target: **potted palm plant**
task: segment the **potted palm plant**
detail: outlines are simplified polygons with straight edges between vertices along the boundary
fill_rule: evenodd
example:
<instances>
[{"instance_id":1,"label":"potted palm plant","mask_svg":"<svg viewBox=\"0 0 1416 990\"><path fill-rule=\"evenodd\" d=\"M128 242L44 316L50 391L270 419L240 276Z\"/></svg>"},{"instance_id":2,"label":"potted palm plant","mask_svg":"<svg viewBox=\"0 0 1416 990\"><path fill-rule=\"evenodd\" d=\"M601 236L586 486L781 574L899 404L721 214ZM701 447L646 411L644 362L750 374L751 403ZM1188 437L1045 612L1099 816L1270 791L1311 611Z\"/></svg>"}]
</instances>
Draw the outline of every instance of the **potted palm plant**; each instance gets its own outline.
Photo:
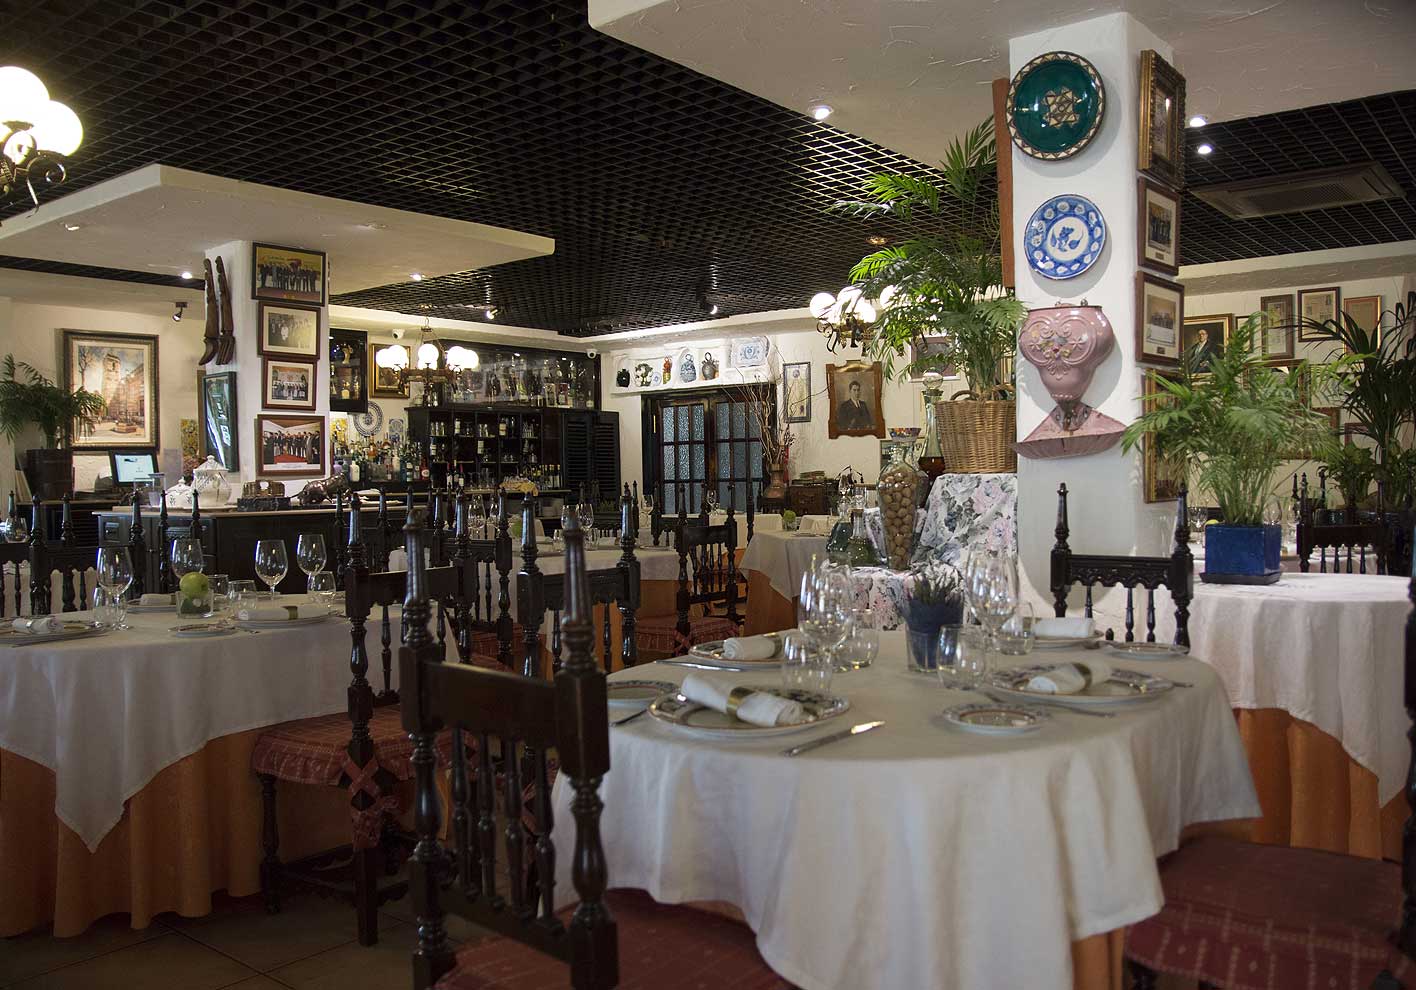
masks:
<instances>
[{"instance_id":1,"label":"potted palm plant","mask_svg":"<svg viewBox=\"0 0 1416 990\"><path fill-rule=\"evenodd\" d=\"M55 499L71 493L73 485L73 460L70 446L75 429L91 429L106 404L101 396L82 388L71 391L60 386L27 363L18 361L8 354L0 367L0 432L15 444L26 427L33 425L44 435L45 447L25 450L25 469L35 494L44 499Z\"/></svg>"},{"instance_id":2,"label":"potted palm plant","mask_svg":"<svg viewBox=\"0 0 1416 990\"><path fill-rule=\"evenodd\" d=\"M966 375L970 390L936 406L937 426L950 472L1008 471L1016 469L1012 360L1027 308L1003 286L996 188L997 155L992 118L951 142L939 167L944 179L939 187L915 175L879 174L868 179L865 200L836 203L834 209L849 215L893 220L916 231L897 243L884 246L860 259L849 274L864 298L879 299L878 315L864 348L866 357L881 361L891 375L905 376L952 366ZM897 360L906 356L912 344L921 356L897 368Z\"/></svg>"},{"instance_id":3,"label":"potted palm plant","mask_svg":"<svg viewBox=\"0 0 1416 990\"><path fill-rule=\"evenodd\" d=\"M1174 378L1149 372L1160 398L1123 432L1123 451L1130 451L1145 438L1156 444L1159 457L1187 465L1198 487L1216 500L1224 522L1205 527L1205 570L1201 577L1206 583L1276 583L1280 572L1281 526L1265 523L1266 510L1272 503L1276 474L1295 450L1325 451L1332 441L1329 419L1310 408L1306 391L1328 372L1302 363L1290 371L1269 365L1253 346L1262 318L1256 314L1240 325L1201 371L1198 349L1182 355L1181 366Z\"/></svg>"}]
</instances>

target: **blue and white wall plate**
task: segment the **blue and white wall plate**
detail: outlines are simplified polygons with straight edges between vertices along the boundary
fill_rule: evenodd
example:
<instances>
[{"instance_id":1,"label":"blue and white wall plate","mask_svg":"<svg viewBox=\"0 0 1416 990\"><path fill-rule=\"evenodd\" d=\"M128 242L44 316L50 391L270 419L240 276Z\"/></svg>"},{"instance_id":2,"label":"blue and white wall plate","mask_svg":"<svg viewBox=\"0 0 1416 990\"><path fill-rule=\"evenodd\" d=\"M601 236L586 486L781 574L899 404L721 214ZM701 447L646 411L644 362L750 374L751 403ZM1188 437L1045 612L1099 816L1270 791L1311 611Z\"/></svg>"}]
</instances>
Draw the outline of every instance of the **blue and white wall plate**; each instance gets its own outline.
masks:
<instances>
[{"instance_id":1,"label":"blue and white wall plate","mask_svg":"<svg viewBox=\"0 0 1416 990\"><path fill-rule=\"evenodd\" d=\"M1025 230L1025 246L1028 263L1035 272L1049 279L1066 279L1075 277L1089 270L1099 258L1105 245L1107 228L1102 214L1094 204L1083 196L1062 195L1043 202L1032 215Z\"/></svg>"}]
</instances>

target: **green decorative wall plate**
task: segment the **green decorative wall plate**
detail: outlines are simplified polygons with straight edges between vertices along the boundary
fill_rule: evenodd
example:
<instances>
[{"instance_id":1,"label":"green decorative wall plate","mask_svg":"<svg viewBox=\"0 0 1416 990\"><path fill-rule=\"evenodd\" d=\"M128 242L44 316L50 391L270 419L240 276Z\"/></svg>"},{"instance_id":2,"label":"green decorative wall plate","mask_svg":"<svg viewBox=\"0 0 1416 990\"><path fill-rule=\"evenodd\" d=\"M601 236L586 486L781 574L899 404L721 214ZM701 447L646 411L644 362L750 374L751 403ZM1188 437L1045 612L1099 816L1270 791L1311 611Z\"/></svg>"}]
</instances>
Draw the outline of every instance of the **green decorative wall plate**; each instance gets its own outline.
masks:
<instances>
[{"instance_id":1,"label":"green decorative wall plate","mask_svg":"<svg viewBox=\"0 0 1416 990\"><path fill-rule=\"evenodd\" d=\"M1074 53L1060 51L1043 54L1029 61L1014 77L1008 90L1007 123L1012 140L1026 155L1045 160L1060 160L1076 154L1091 141L1099 129L1105 110L1105 90L1100 76L1089 61Z\"/></svg>"}]
</instances>

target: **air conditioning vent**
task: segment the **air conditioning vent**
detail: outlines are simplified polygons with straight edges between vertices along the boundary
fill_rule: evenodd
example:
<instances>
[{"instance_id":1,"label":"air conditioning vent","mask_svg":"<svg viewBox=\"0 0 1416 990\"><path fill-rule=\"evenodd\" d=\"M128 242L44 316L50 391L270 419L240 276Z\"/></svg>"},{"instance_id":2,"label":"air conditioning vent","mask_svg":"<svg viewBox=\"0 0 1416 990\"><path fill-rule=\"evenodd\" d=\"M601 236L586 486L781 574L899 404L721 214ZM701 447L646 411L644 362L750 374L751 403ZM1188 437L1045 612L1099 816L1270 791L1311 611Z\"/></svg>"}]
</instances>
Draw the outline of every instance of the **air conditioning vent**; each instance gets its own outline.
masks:
<instances>
[{"instance_id":1,"label":"air conditioning vent","mask_svg":"<svg viewBox=\"0 0 1416 990\"><path fill-rule=\"evenodd\" d=\"M1245 219L1331 208L1405 197L1403 189L1379 163L1370 162L1365 164L1309 171L1240 182L1191 187L1189 191L1231 218Z\"/></svg>"}]
</instances>

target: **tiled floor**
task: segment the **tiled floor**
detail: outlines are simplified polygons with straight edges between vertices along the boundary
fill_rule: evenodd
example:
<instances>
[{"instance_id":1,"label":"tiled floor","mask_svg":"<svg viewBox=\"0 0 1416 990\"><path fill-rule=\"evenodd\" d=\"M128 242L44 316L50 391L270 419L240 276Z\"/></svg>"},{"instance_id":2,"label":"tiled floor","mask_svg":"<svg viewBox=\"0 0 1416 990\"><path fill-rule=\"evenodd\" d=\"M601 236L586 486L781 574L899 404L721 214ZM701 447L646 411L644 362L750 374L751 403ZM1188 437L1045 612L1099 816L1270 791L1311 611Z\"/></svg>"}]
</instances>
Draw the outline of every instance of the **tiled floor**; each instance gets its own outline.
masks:
<instances>
[{"instance_id":1,"label":"tiled floor","mask_svg":"<svg viewBox=\"0 0 1416 990\"><path fill-rule=\"evenodd\" d=\"M18 990L342 990L403 990L410 985L414 930L408 898L386 905L380 919L380 942L369 949L357 944L353 907L346 903L303 894L287 898L279 915L267 915L259 897L232 899L219 895L212 914L195 920L167 914L142 932L129 929L127 916L114 916L97 923L84 935L64 940L38 933L0 941L0 987ZM448 917L449 932L457 942L483 937L488 933L456 918Z\"/></svg>"}]
</instances>

